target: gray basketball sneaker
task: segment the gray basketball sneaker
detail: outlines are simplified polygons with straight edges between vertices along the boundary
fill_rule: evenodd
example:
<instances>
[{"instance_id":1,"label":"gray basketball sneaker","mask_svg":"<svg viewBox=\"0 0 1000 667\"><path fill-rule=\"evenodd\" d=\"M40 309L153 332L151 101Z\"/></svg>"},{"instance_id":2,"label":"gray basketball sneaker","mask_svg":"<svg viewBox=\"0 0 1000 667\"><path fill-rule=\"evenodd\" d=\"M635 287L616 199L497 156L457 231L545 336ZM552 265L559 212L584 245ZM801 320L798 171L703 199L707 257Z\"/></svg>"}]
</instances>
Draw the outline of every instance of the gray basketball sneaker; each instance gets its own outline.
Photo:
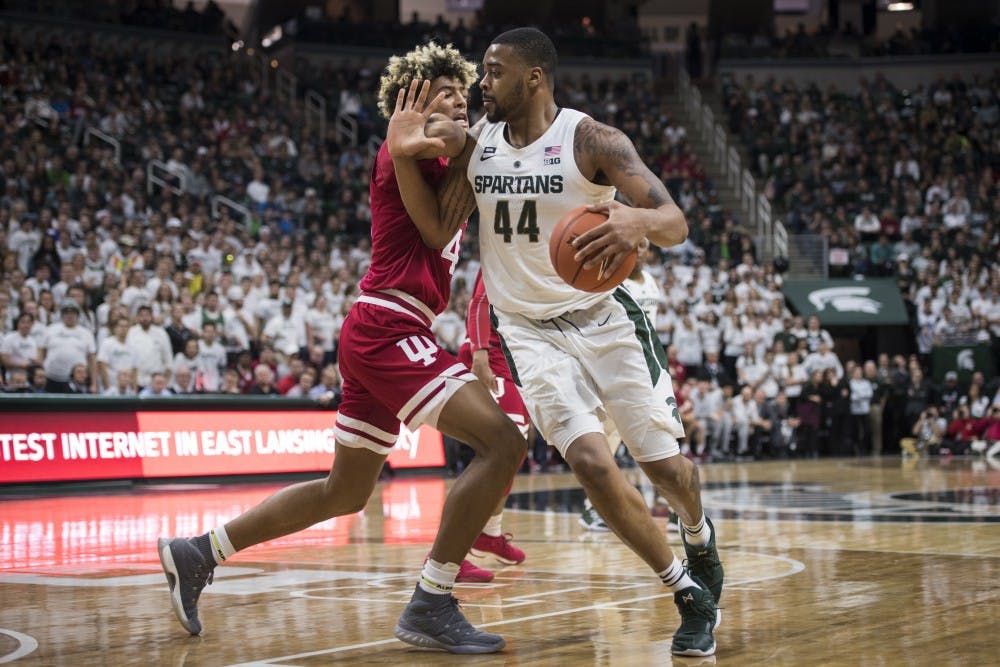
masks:
<instances>
[{"instance_id":1,"label":"gray basketball sneaker","mask_svg":"<svg viewBox=\"0 0 1000 667\"><path fill-rule=\"evenodd\" d=\"M467 621L459 609L457 599L451 594L443 595L427 593L417 584L415 592L400 618L394 630L394 636L406 643L421 647L439 649L458 654L476 654L493 653L501 650L506 646L503 637L478 630Z\"/></svg>"},{"instance_id":2,"label":"gray basketball sneaker","mask_svg":"<svg viewBox=\"0 0 1000 667\"><path fill-rule=\"evenodd\" d=\"M205 586L213 582L214 563L208 563L200 551L188 538L159 538L158 543L158 553L168 582L173 610L180 623L190 634L197 635L201 633L202 627L198 616L197 603L200 595Z\"/></svg>"}]
</instances>

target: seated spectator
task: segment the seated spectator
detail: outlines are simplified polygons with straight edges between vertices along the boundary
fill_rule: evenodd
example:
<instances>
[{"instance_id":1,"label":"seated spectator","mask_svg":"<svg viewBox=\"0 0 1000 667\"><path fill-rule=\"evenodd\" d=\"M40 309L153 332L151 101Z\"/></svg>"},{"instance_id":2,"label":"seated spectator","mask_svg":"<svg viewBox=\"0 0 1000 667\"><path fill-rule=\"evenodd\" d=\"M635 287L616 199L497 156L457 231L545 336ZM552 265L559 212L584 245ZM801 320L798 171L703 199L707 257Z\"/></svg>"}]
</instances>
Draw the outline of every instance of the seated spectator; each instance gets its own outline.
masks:
<instances>
[{"instance_id":1,"label":"seated spectator","mask_svg":"<svg viewBox=\"0 0 1000 667\"><path fill-rule=\"evenodd\" d=\"M87 364L77 364L72 368L69 382L68 393L81 394L90 393L89 388L91 385L88 378Z\"/></svg>"},{"instance_id":2,"label":"seated spectator","mask_svg":"<svg viewBox=\"0 0 1000 667\"><path fill-rule=\"evenodd\" d=\"M302 359L297 356L289 358L288 365L288 373L281 377L275 386L279 394L286 395L294 387L298 384L306 366Z\"/></svg>"},{"instance_id":3,"label":"seated spectator","mask_svg":"<svg viewBox=\"0 0 1000 667\"><path fill-rule=\"evenodd\" d=\"M982 419L986 417L990 404L990 400L987 396L983 395L981 385L976 383L971 383L965 395L959 399L959 407L966 407L969 411L971 417L977 419Z\"/></svg>"},{"instance_id":4,"label":"seated spectator","mask_svg":"<svg viewBox=\"0 0 1000 667\"><path fill-rule=\"evenodd\" d=\"M913 425L911 431L912 437L905 437L900 440L900 445L904 456L919 456L921 452L932 450L935 451L939 448L948 426L948 421L941 417L934 406L930 406L921 411Z\"/></svg>"},{"instance_id":5,"label":"seated spectator","mask_svg":"<svg viewBox=\"0 0 1000 667\"><path fill-rule=\"evenodd\" d=\"M43 366L30 366L28 369L29 385L32 393L46 393L46 389L48 381Z\"/></svg>"},{"instance_id":6,"label":"seated spectator","mask_svg":"<svg viewBox=\"0 0 1000 667\"><path fill-rule=\"evenodd\" d=\"M986 420L974 418L971 414L967 406L958 406L954 412L954 416L947 427L946 436L943 443L951 453L962 454L967 452L972 441L979 438L980 434L986 429ZM947 453L943 445L941 453Z\"/></svg>"},{"instance_id":7,"label":"seated spectator","mask_svg":"<svg viewBox=\"0 0 1000 667\"><path fill-rule=\"evenodd\" d=\"M274 373L270 366L263 364L259 364L254 369L254 382L249 388L246 393L250 395L280 395L280 393L274 385Z\"/></svg>"},{"instance_id":8,"label":"seated spectator","mask_svg":"<svg viewBox=\"0 0 1000 667\"><path fill-rule=\"evenodd\" d=\"M142 389L138 395L141 398L154 397L165 397L174 395L168 386L169 381L165 372L157 371L151 372L149 384Z\"/></svg>"},{"instance_id":9,"label":"seated spectator","mask_svg":"<svg viewBox=\"0 0 1000 667\"><path fill-rule=\"evenodd\" d=\"M299 398L304 397L308 397L315 384L316 378L316 372L311 366L307 366L303 370L299 377L299 381L288 390L284 395L288 397Z\"/></svg>"},{"instance_id":10,"label":"seated spectator","mask_svg":"<svg viewBox=\"0 0 1000 667\"><path fill-rule=\"evenodd\" d=\"M238 355L233 370L237 375L239 389L241 393L247 393L247 391L253 383L254 379L254 369L253 358L249 350L242 350Z\"/></svg>"},{"instance_id":11,"label":"seated spectator","mask_svg":"<svg viewBox=\"0 0 1000 667\"><path fill-rule=\"evenodd\" d=\"M336 409L339 405L342 395L341 380L338 368L335 364L329 364L322 369L320 377L320 382L310 389L309 396L315 398L325 407Z\"/></svg>"},{"instance_id":12,"label":"seated spectator","mask_svg":"<svg viewBox=\"0 0 1000 667\"><path fill-rule=\"evenodd\" d=\"M135 383L134 379L135 375L133 370L119 370L115 376L115 381L113 385L105 389L102 393L105 396L123 397L136 395Z\"/></svg>"},{"instance_id":13,"label":"seated spectator","mask_svg":"<svg viewBox=\"0 0 1000 667\"><path fill-rule=\"evenodd\" d=\"M221 385L217 393L229 395L241 395L243 392L240 386L240 374L234 369L228 368L223 371Z\"/></svg>"},{"instance_id":14,"label":"seated spectator","mask_svg":"<svg viewBox=\"0 0 1000 667\"><path fill-rule=\"evenodd\" d=\"M175 365L171 378L169 389L173 394L177 395L192 394L197 393L198 389L196 383L196 374L190 367L183 363Z\"/></svg>"},{"instance_id":15,"label":"seated spectator","mask_svg":"<svg viewBox=\"0 0 1000 667\"><path fill-rule=\"evenodd\" d=\"M31 386L28 379L28 368L13 367L9 369L7 373L7 380L3 387L3 393L33 393Z\"/></svg>"}]
</instances>

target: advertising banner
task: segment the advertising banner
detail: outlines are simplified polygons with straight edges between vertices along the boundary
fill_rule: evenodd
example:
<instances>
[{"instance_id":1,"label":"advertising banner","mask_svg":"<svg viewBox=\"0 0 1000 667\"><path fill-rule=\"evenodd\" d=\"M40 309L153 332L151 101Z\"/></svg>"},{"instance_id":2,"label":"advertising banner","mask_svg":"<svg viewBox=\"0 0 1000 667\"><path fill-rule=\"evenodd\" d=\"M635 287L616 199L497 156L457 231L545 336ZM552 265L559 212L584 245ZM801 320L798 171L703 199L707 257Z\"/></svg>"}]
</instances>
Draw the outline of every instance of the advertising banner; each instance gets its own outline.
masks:
<instances>
[{"instance_id":1,"label":"advertising banner","mask_svg":"<svg viewBox=\"0 0 1000 667\"><path fill-rule=\"evenodd\" d=\"M96 413L3 413L0 429L0 483L199 476L328 471L335 451L334 427L335 411L143 411ZM444 461L440 432L425 426L412 433L404 427L387 461L395 468L442 466Z\"/></svg>"}]
</instances>

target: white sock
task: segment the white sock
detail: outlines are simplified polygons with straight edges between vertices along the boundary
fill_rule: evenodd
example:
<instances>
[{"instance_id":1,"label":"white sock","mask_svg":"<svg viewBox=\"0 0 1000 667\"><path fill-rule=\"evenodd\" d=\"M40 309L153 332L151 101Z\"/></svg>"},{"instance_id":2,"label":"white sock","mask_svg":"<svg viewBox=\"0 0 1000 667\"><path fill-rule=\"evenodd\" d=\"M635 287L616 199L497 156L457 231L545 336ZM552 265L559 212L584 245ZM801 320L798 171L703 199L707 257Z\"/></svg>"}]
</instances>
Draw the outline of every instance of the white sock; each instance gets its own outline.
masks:
<instances>
[{"instance_id":1,"label":"white sock","mask_svg":"<svg viewBox=\"0 0 1000 667\"><path fill-rule=\"evenodd\" d=\"M502 533L502 524L503 512L490 517L482 531L486 535L494 537L499 537Z\"/></svg>"},{"instance_id":2,"label":"white sock","mask_svg":"<svg viewBox=\"0 0 1000 667\"><path fill-rule=\"evenodd\" d=\"M683 525L686 542L692 546L703 546L707 545L711 538L712 534L711 529L708 524L703 512L700 519L694 526Z\"/></svg>"},{"instance_id":3,"label":"white sock","mask_svg":"<svg viewBox=\"0 0 1000 667\"><path fill-rule=\"evenodd\" d=\"M426 593L446 595L451 593L460 567L458 563L440 563L432 559L428 558L424 565L419 585Z\"/></svg>"},{"instance_id":4,"label":"white sock","mask_svg":"<svg viewBox=\"0 0 1000 667\"><path fill-rule=\"evenodd\" d=\"M217 564L226 560L237 552L231 543L224 526L221 526L209 531L208 535L211 543L213 556Z\"/></svg>"},{"instance_id":5,"label":"white sock","mask_svg":"<svg viewBox=\"0 0 1000 667\"><path fill-rule=\"evenodd\" d=\"M675 556L670 566L662 572L657 573L665 585L675 593L693 586L697 586L697 584L689 575L683 566L680 560Z\"/></svg>"}]
</instances>

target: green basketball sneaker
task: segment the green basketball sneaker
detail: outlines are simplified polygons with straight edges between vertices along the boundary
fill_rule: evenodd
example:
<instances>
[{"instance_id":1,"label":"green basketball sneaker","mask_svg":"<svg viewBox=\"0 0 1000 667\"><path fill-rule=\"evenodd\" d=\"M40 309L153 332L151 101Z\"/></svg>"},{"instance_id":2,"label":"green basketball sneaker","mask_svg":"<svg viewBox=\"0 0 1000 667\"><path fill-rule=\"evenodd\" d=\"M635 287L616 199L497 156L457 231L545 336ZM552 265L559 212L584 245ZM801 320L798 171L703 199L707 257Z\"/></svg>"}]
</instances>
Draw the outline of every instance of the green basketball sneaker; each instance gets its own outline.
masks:
<instances>
[{"instance_id":1,"label":"green basketball sneaker","mask_svg":"<svg viewBox=\"0 0 1000 667\"><path fill-rule=\"evenodd\" d=\"M724 577L724 570L716 546L716 531L710 519L706 517L706 521L711 530L711 537L708 543L702 547L696 547L688 544L684 527L678 518L678 526L684 545L687 561L687 566L691 574L696 577L711 591L716 603L720 601Z\"/></svg>"},{"instance_id":2,"label":"green basketball sneaker","mask_svg":"<svg viewBox=\"0 0 1000 667\"><path fill-rule=\"evenodd\" d=\"M713 633L717 617L717 607L710 591L697 578L693 577L697 585L682 590L674 594L674 601L681 616L681 624L673 637L671 652L676 655L695 656L709 656L715 654L716 646Z\"/></svg>"},{"instance_id":3,"label":"green basketball sneaker","mask_svg":"<svg viewBox=\"0 0 1000 667\"><path fill-rule=\"evenodd\" d=\"M609 532L609 528L603 519L587 498L584 503L584 507L578 521L581 526L590 531L597 532Z\"/></svg>"}]
</instances>

